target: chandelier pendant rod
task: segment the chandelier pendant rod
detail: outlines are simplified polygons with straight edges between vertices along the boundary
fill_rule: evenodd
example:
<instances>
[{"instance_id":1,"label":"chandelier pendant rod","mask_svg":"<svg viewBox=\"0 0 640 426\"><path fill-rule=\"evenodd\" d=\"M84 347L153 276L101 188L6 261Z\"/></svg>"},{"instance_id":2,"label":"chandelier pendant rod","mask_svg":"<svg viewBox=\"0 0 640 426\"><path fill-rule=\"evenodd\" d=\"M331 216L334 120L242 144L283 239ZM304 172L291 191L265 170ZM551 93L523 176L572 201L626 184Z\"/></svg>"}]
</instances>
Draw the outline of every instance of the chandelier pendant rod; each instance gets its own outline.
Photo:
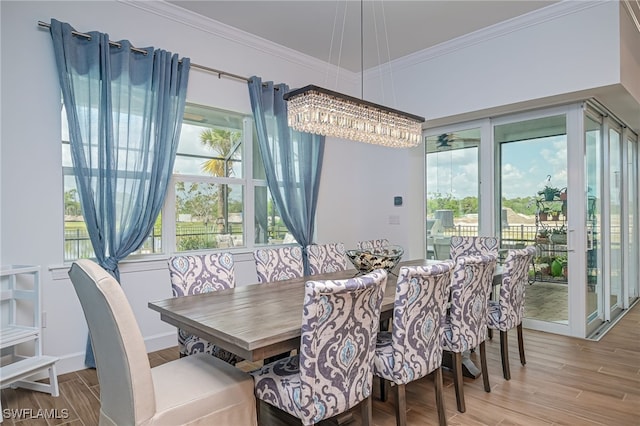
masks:
<instances>
[{"instance_id":1,"label":"chandelier pendant rod","mask_svg":"<svg viewBox=\"0 0 640 426\"><path fill-rule=\"evenodd\" d=\"M364 101L364 53L363 30L363 0L361 0L360 3L360 45L361 53L360 57L361 65L361 97Z\"/></svg>"}]
</instances>

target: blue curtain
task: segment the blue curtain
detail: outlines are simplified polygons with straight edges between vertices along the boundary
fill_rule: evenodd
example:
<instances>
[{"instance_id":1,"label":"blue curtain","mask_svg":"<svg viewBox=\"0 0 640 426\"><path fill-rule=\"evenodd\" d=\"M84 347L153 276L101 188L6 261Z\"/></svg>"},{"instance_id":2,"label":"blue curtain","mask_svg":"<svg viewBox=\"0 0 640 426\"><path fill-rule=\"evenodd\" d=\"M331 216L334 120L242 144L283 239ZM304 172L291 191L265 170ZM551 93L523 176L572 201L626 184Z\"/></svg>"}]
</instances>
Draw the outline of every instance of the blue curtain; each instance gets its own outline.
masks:
<instances>
[{"instance_id":1,"label":"blue curtain","mask_svg":"<svg viewBox=\"0 0 640 426\"><path fill-rule=\"evenodd\" d=\"M90 38L73 35L74 29L68 24L52 19L50 28L64 104L67 112L72 160L83 214L98 263L119 281L118 262L142 245L150 233L161 210L174 164L184 110L190 62L188 58L179 59L177 54L149 47L143 49L146 53L132 51L130 41L119 41L120 47L110 45L108 33L89 32ZM89 340L85 362L89 367L96 367Z\"/></svg>"},{"instance_id":2,"label":"blue curtain","mask_svg":"<svg viewBox=\"0 0 640 426\"><path fill-rule=\"evenodd\" d=\"M265 168L268 187L283 221L298 243L303 247L312 243L325 140L324 136L295 131L289 128L287 121L287 105L282 96L290 89L284 83L274 86L273 82L262 83L260 77L251 77L248 84L251 104L257 131L260 152ZM305 274L309 274L306 253L304 259Z\"/></svg>"}]
</instances>

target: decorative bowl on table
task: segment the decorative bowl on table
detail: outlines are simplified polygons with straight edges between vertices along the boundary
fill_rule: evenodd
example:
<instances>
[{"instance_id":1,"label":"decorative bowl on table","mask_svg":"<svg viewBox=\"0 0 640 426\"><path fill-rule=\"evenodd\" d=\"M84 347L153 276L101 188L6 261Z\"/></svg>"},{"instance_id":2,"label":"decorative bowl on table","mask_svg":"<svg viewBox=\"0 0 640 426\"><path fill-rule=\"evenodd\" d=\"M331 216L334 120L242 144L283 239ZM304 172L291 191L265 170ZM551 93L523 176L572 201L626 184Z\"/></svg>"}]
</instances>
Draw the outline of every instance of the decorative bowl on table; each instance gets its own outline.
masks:
<instances>
[{"instance_id":1,"label":"decorative bowl on table","mask_svg":"<svg viewBox=\"0 0 640 426\"><path fill-rule=\"evenodd\" d=\"M382 247L346 250L346 255L359 273L367 273L377 269L383 269L390 273L396 266L400 260L404 252L402 247L394 245Z\"/></svg>"}]
</instances>

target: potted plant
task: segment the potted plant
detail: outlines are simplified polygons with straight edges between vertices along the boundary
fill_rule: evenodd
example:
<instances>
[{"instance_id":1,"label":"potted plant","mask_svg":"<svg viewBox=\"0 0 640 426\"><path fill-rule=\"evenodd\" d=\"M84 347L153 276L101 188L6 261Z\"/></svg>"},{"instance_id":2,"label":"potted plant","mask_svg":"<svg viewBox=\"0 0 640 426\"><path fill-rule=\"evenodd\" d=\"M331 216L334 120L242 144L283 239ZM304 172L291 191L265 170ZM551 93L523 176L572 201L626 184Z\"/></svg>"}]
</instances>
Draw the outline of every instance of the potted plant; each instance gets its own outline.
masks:
<instances>
[{"instance_id":1,"label":"potted plant","mask_svg":"<svg viewBox=\"0 0 640 426\"><path fill-rule=\"evenodd\" d=\"M538 231L538 233L536 237L536 242L541 243L548 243L549 241L549 237L550 233L549 229L545 228L543 228Z\"/></svg>"},{"instance_id":2,"label":"potted plant","mask_svg":"<svg viewBox=\"0 0 640 426\"><path fill-rule=\"evenodd\" d=\"M548 256L540 256L535 259L536 266L542 275L551 275L551 270L550 266L552 262L552 258Z\"/></svg>"},{"instance_id":3,"label":"potted plant","mask_svg":"<svg viewBox=\"0 0 640 426\"><path fill-rule=\"evenodd\" d=\"M541 221L546 221L548 220L550 211L549 208L545 207L541 208L540 208L538 212L538 219Z\"/></svg>"},{"instance_id":4,"label":"potted plant","mask_svg":"<svg viewBox=\"0 0 640 426\"><path fill-rule=\"evenodd\" d=\"M556 257L552 264L552 275L556 277L562 276L566 279L568 276L568 259L566 255L563 255Z\"/></svg>"},{"instance_id":5,"label":"potted plant","mask_svg":"<svg viewBox=\"0 0 640 426\"><path fill-rule=\"evenodd\" d=\"M568 279L568 260L567 256L563 256L562 263L562 274L565 279Z\"/></svg>"},{"instance_id":6,"label":"potted plant","mask_svg":"<svg viewBox=\"0 0 640 426\"><path fill-rule=\"evenodd\" d=\"M559 188L548 185L546 185L542 190L538 192L538 195L543 196L545 201L550 201L554 200L558 195L559 198L560 193L560 189L557 189Z\"/></svg>"},{"instance_id":7,"label":"potted plant","mask_svg":"<svg viewBox=\"0 0 640 426\"><path fill-rule=\"evenodd\" d=\"M552 209L550 209L551 220L554 221L558 221L561 211L561 206L554 206L554 208Z\"/></svg>"},{"instance_id":8,"label":"potted plant","mask_svg":"<svg viewBox=\"0 0 640 426\"><path fill-rule=\"evenodd\" d=\"M563 224L561 227L552 229L551 232L549 239L556 244L566 244L567 242L567 233L566 228Z\"/></svg>"},{"instance_id":9,"label":"potted plant","mask_svg":"<svg viewBox=\"0 0 640 426\"><path fill-rule=\"evenodd\" d=\"M553 260L551 264L550 271L551 269L551 275L554 277L559 277L562 275L562 271L563 263L561 257L562 256L559 256Z\"/></svg>"},{"instance_id":10,"label":"potted plant","mask_svg":"<svg viewBox=\"0 0 640 426\"><path fill-rule=\"evenodd\" d=\"M560 200L566 201L567 199L567 188L565 187L560 190L559 195Z\"/></svg>"}]
</instances>

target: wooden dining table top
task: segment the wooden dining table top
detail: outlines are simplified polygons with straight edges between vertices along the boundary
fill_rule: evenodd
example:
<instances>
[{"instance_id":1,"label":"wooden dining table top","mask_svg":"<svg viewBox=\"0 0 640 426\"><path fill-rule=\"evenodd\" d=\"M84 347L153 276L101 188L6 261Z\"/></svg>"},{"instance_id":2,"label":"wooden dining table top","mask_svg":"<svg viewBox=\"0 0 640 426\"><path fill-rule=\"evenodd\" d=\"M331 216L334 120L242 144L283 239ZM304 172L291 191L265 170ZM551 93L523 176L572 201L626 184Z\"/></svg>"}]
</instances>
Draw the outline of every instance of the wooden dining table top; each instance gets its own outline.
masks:
<instances>
[{"instance_id":1,"label":"wooden dining table top","mask_svg":"<svg viewBox=\"0 0 640 426\"><path fill-rule=\"evenodd\" d=\"M345 279L353 277L358 273L354 268L339 272L310 276L282 281L248 285L201 294L170 298L147 303L149 308L160 313L161 320L202 338L250 361L257 361L299 348L302 322L302 308L304 297L304 282L311 280ZM381 309L381 318L390 317L393 310L397 277L393 274L389 274ZM400 262L396 270L403 266L413 266L430 265L441 261L420 259Z\"/></svg>"}]
</instances>

